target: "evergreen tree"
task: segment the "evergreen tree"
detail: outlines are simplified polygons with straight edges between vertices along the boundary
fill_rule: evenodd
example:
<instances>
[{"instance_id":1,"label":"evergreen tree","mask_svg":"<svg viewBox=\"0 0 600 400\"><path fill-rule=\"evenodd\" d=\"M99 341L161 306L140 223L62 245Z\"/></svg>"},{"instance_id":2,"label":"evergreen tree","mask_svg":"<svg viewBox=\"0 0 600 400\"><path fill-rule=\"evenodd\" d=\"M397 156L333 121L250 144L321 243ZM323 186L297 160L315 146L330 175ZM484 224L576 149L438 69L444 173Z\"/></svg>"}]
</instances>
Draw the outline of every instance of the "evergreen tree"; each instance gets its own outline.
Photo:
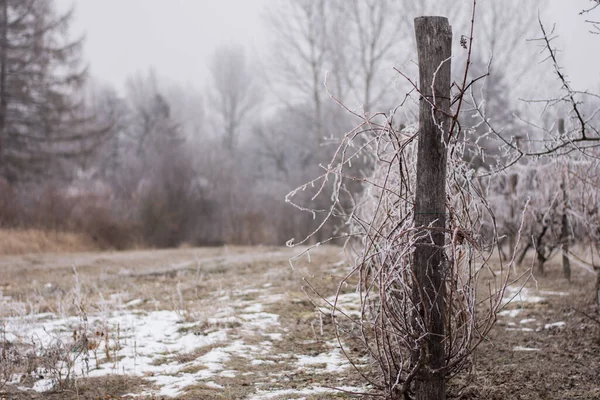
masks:
<instances>
[{"instance_id":1,"label":"evergreen tree","mask_svg":"<svg viewBox=\"0 0 600 400\"><path fill-rule=\"evenodd\" d=\"M42 179L50 174L67 171L65 161L93 151L109 130L98 126L87 115L82 101L73 96L82 87L86 77L86 69L81 62L82 39L71 41L68 36L69 24L73 15L71 11L63 15L56 14L54 0L0 0L0 174L11 182L19 182Z\"/></svg>"}]
</instances>

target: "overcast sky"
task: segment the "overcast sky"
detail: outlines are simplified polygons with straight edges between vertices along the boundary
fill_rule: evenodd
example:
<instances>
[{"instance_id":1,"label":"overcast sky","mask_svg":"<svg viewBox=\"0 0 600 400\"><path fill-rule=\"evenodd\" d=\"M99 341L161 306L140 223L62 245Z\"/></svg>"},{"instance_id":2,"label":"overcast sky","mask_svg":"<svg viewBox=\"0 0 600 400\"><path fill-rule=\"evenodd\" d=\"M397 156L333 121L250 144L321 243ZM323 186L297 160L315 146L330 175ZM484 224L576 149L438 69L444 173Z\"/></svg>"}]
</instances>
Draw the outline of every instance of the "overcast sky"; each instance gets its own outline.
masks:
<instances>
[{"instance_id":1,"label":"overcast sky","mask_svg":"<svg viewBox=\"0 0 600 400\"><path fill-rule=\"evenodd\" d=\"M73 26L73 33L86 33L85 56L95 77L120 89L127 77L139 72L144 72L153 67L160 76L200 88L206 83L208 60L218 44L230 42L242 43L252 51L263 51L267 39L260 13L275 0L57 0L60 7L65 9L75 3L76 14ZM589 28L578 12L590 4L590 0L550 0L550 8L541 14L548 24L555 21L560 37L557 45L565 51L562 55L566 70L578 89L593 88L600 86L600 37L588 33Z\"/></svg>"}]
</instances>

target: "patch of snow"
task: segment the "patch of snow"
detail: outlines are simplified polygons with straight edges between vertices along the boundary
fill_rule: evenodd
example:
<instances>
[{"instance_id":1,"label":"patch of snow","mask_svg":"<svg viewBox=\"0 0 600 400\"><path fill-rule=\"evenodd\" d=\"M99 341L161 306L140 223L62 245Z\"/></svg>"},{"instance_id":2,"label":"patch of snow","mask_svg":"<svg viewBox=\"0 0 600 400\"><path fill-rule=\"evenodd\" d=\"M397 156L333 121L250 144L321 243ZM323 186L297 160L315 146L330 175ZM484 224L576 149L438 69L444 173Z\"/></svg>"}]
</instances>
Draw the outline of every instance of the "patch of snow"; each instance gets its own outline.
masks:
<instances>
[{"instance_id":1,"label":"patch of snow","mask_svg":"<svg viewBox=\"0 0 600 400\"><path fill-rule=\"evenodd\" d=\"M153 382L160 387L158 394L161 396L171 397L175 397L181 394L183 389L189 386L193 385L197 383L197 376L194 374L182 374L178 376L164 375L160 375L148 378L149 380Z\"/></svg>"},{"instance_id":2,"label":"patch of snow","mask_svg":"<svg viewBox=\"0 0 600 400\"><path fill-rule=\"evenodd\" d=\"M518 331L528 332L532 332L536 331L532 328L529 328L524 327L520 328L505 328L505 330L510 331Z\"/></svg>"},{"instance_id":3,"label":"patch of snow","mask_svg":"<svg viewBox=\"0 0 600 400\"><path fill-rule=\"evenodd\" d=\"M556 322L544 325L544 329L549 329L555 327L563 327L567 324L565 322L561 321L560 322Z\"/></svg>"},{"instance_id":4,"label":"patch of snow","mask_svg":"<svg viewBox=\"0 0 600 400\"><path fill-rule=\"evenodd\" d=\"M299 366L299 368L304 368L308 366L321 365L325 364L326 368L321 372L339 372L347 368L349 364L347 360L343 357L339 348L335 348L328 353L324 353L314 356L299 355L297 363Z\"/></svg>"},{"instance_id":5,"label":"patch of snow","mask_svg":"<svg viewBox=\"0 0 600 400\"><path fill-rule=\"evenodd\" d=\"M248 288L250 289L240 290L234 290L233 293L236 296L243 296L245 295L258 293L262 293L262 290L257 288Z\"/></svg>"},{"instance_id":6,"label":"patch of snow","mask_svg":"<svg viewBox=\"0 0 600 400\"><path fill-rule=\"evenodd\" d=\"M265 336L269 338L274 341L279 341L283 340L283 334L281 333L266 333L262 335Z\"/></svg>"},{"instance_id":7,"label":"patch of snow","mask_svg":"<svg viewBox=\"0 0 600 400\"><path fill-rule=\"evenodd\" d=\"M498 313L499 316L514 318L523 311L521 310L523 309L514 309L510 310L503 310Z\"/></svg>"},{"instance_id":8,"label":"patch of snow","mask_svg":"<svg viewBox=\"0 0 600 400\"><path fill-rule=\"evenodd\" d=\"M116 310L87 315L85 321L78 317L59 318L52 313L38 314L12 313L18 317L5 318L7 340L33 344L39 348L49 348L59 341L67 345L73 343L73 332L87 333L91 340L99 340L93 334L97 332L108 333L110 358L105 355L105 340L97 342L98 366L92 353L86 363L82 354L76 361L73 370L80 376L99 377L111 374L120 374L143 377L157 387L151 391L133 395L140 397L156 395L164 398L180 396L188 386L202 383L215 389L223 388L213 381L216 376L233 378L240 374L229 362L235 357L243 357L252 365L277 364L277 359L295 359L293 355L272 353L274 341L282 340L285 331L279 321L279 315L265 311L266 305L277 303L285 299L285 294L270 294L261 289L250 289L240 291L216 292L214 296L223 298L222 306L216 307L205 317L192 322L183 321L181 313L176 311L147 311L134 308L145 301L137 298L132 299L128 293L112 294L107 303L115 305ZM319 365L326 365L326 372L335 372L347 367L347 362L338 349L315 357L303 357L297 363L303 368ZM54 381L45 379L35 382L34 389L41 392L51 389ZM305 396L332 390L323 388L314 388L300 394ZM242 297L249 293L260 293L253 302ZM210 346L210 350L198 357L193 357L196 351ZM355 293L343 298L349 302L359 298ZM253 339L251 345L244 342L244 335L250 335ZM0 297L1 301L13 299Z\"/></svg>"},{"instance_id":9,"label":"patch of snow","mask_svg":"<svg viewBox=\"0 0 600 400\"><path fill-rule=\"evenodd\" d=\"M197 360L201 365L205 366L208 370L212 372L222 370L223 368L222 364L228 361L231 357L229 352L225 351L225 349L220 347L212 350Z\"/></svg>"},{"instance_id":10,"label":"patch of snow","mask_svg":"<svg viewBox=\"0 0 600 400\"><path fill-rule=\"evenodd\" d=\"M522 319L519 323L521 324L525 324L534 322L537 320L534 318L530 318L526 319Z\"/></svg>"},{"instance_id":11,"label":"patch of snow","mask_svg":"<svg viewBox=\"0 0 600 400\"><path fill-rule=\"evenodd\" d=\"M206 320L208 324L213 325L234 323L239 321L239 318L232 316L229 316L225 317L221 317L209 318Z\"/></svg>"},{"instance_id":12,"label":"patch of snow","mask_svg":"<svg viewBox=\"0 0 600 400\"><path fill-rule=\"evenodd\" d=\"M539 293L544 295L559 296L568 296L571 294L567 292L545 291L539 291Z\"/></svg>"},{"instance_id":13,"label":"patch of snow","mask_svg":"<svg viewBox=\"0 0 600 400\"><path fill-rule=\"evenodd\" d=\"M266 295L260 296L259 300L264 304L275 304L279 303L285 299L285 295L281 294L268 294L270 295Z\"/></svg>"},{"instance_id":14,"label":"patch of snow","mask_svg":"<svg viewBox=\"0 0 600 400\"><path fill-rule=\"evenodd\" d=\"M229 378L235 378L237 375L237 371L231 370L226 370L219 373L219 376Z\"/></svg>"},{"instance_id":15,"label":"patch of snow","mask_svg":"<svg viewBox=\"0 0 600 400\"><path fill-rule=\"evenodd\" d=\"M250 313L259 313L263 311L264 310L264 306L262 304L258 303L254 303L244 309L243 308L243 312Z\"/></svg>"},{"instance_id":16,"label":"patch of snow","mask_svg":"<svg viewBox=\"0 0 600 400\"><path fill-rule=\"evenodd\" d=\"M270 313L260 312L255 312L257 313L244 314L240 316L241 319L247 321L251 325L255 325L255 326L264 328L266 326L278 325L279 315Z\"/></svg>"},{"instance_id":17,"label":"patch of snow","mask_svg":"<svg viewBox=\"0 0 600 400\"><path fill-rule=\"evenodd\" d=\"M270 364L276 364L276 362L272 360L254 359L251 361L251 365L255 365Z\"/></svg>"},{"instance_id":18,"label":"patch of snow","mask_svg":"<svg viewBox=\"0 0 600 400\"><path fill-rule=\"evenodd\" d=\"M122 305L124 308L136 306L143 303L145 301L141 299L134 299Z\"/></svg>"},{"instance_id":19,"label":"patch of snow","mask_svg":"<svg viewBox=\"0 0 600 400\"><path fill-rule=\"evenodd\" d=\"M97 365L91 360L89 372L82 356L77 360L73 371L87 371L86 375L92 377L104 376L111 374L123 374L146 377L161 387L160 392L161 396L177 396L185 387L195 383L208 371L202 370L197 374L185 374L180 372L187 367L202 364L203 358L187 363L180 363L176 361L168 362L173 355L189 353L206 346L219 344L227 339L226 331L218 331L203 335L192 334L195 323L182 323L179 315L173 311L157 311L148 313L138 310L113 312L106 315L91 315L87 317L88 331L93 332L97 327L109 332L110 348L119 345L119 350L113 350L110 361L105 359L104 344L100 343L99 357L102 361ZM25 323L15 323L14 319L7 321L7 329L14 337L42 348L49 348L58 340L68 344L75 329L81 329L81 320L75 316L47 321L29 320ZM52 381L40 380L35 383L34 390L42 392L50 389ZM215 365L212 369L224 369Z\"/></svg>"},{"instance_id":20,"label":"patch of snow","mask_svg":"<svg viewBox=\"0 0 600 400\"><path fill-rule=\"evenodd\" d=\"M513 349L513 351L527 351L525 352L532 351L540 351L540 349L536 348L532 348L519 346L515 346Z\"/></svg>"},{"instance_id":21,"label":"patch of snow","mask_svg":"<svg viewBox=\"0 0 600 400\"><path fill-rule=\"evenodd\" d=\"M33 390L37 392L44 392L48 391L52 389L54 385L54 381L51 379L42 379L37 381L36 381L33 386Z\"/></svg>"},{"instance_id":22,"label":"patch of snow","mask_svg":"<svg viewBox=\"0 0 600 400\"><path fill-rule=\"evenodd\" d=\"M365 388L349 387L339 387L340 391L333 388L328 388L315 386L311 388L297 389L284 389L272 391L262 390L259 389L255 394L248 397L247 400L267 400L292 395L296 396L301 395L307 396L330 393L341 393L341 390L351 392L361 393L365 391ZM302 398L296 399L301 400Z\"/></svg>"},{"instance_id":23,"label":"patch of snow","mask_svg":"<svg viewBox=\"0 0 600 400\"><path fill-rule=\"evenodd\" d=\"M512 287L508 287L505 295L503 300L503 304L518 303L538 303L546 300L545 298L534 294L534 291L528 288Z\"/></svg>"},{"instance_id":24,"label":"patch of snow","mask_svg":"<svg viewBox=\"0 0 600 400\"><path fill-rule=\"evenodd\" d=\"M335 303L335 314L338 316L344 315L349 316L360 316L361 312L360 308L361 306L361 297L359 292L350 292L352 293L340 294L336 299L336 296L332 296L326 299L327 303L325 306L319 307L319 311L324 314L328 315L332 313L332 309Z\"/></svg>"}]
</instances>

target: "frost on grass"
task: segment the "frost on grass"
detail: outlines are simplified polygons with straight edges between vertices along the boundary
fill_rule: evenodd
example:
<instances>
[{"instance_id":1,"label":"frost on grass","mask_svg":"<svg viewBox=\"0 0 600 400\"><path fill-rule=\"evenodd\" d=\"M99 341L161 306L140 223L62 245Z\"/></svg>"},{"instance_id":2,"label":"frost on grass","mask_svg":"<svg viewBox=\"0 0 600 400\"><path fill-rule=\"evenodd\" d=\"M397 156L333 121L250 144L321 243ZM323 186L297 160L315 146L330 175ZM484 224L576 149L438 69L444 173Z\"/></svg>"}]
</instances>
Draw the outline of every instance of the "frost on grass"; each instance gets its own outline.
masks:
<instances>
[{"instance_id":1,"label":"frost on grass","mask_svg":"<svg viewBox=\"0 0 600 400\"><path fill-rule=\"evenodd\" d=\"M218 389L220 385L211 380L217 377L231 378L237 376L237 371L226 369L226 363L233 357L244 357L250 361L268 355L272 347L272 341L280 340L278 315L265 312L263 304L259 302L254 303L229 301L226 306L213 312L210 318L200 318L196 321L188 322L191 318L183 319L181 312L168 310L148 312L130 308L139 302L131 302L118 306L119 310L95 315L85 315L85 319L78 317L57 318L50 313L38 318L34 315L5 318L6 340L16 343L29 344L36 348L47 349L59 342L66 343L73 340L74 331L81 335L84 328L91 339L86 342L90 348L74 360L69 372L78 377L98 377L118 374L144 377L157 390L147 390L138 394L144 396L155 395L173 397L180 395L187 387L203 383L210 388ZM55 379L45 379L35 381L32 389L39 392L51 390L57 383ZM245 334L260 334L263 340L258 343L248 344L238 335L234 335L232 327ZM101 334L105 341L98 340Z\"/></svg>"},{"instance_id":2,"label":"frost on grass","mask_svg":"<svg viewBox=\"0 0 600 400\"><path fill-rule=\"evenodd\" d=\"M528 287L508 286L503 301L503 307L507 308L498 313L499 316L511 318L515 318L521 313L523 309L528 307L533 304L545 302L547 296L565 296L569 294L565 292L546 291L527 288ZM533 322L534 321L523 320L521 323Z\"/></svg>"},{"instance_id":3,"label":"frost on grass","mask_svg":"<svg viewBox=\"0 0 600 400\"><path fill-rule=\"evenodd\" d=\"M333 313L338 316L355 317L360 317L361 313L361 300L360 293L356 292L349 292L351 293L341 294L337 296L332 296L327 298L323 301L324 305L320 306L318 309L321 313L328 316Z\"/></svg>"},{"instance_id":4,"label":"frost on grass","mask_svg":"<svg viewBox=\"0 0 600 400\"><path fill-rule=\"evenodd\" d=\"M515 346L513 349L513 351L524 351L528 352L533 351L538 351L541 349L535 348L525 347L519 346Z\"/></svg>"},{"instance_id":5,"label":"frost on grass","mask_svg":"<svg viewBox=\"0 0 600 400\"><path fill-rule=\"evenodd\" d=\"M503 302L505 304L513 304L517 305L529 303L540 303L546 300L544 297L539 296L540 292L526 287L520 288L522 287L508 286L505 295Z\"/></svg>"},{"instance_id":6,"label":"frost on grass","mask_svg":"<svg viewBox=\"0 0 600 400\"><path fill-rule=\"evenodd\" d=\"M284 389L273 391L268 391L258 390L256 394L248 397L248 400L258 400L281 399L304 399L308 396L314 395L339 393L341 391L359 393L364 392L365 388L353 387L347 387L331 388L316 386L302 389ZM293 396L295 397L288 397Z\"/></svg>"},{"instance_id":7,"label":"frost on grass","mask_svg":"<svg viewBox=\"0 0 600 400\"><path fill-rule=\"evenodd\" d=\"M512 287L508 287L505 295L504 304L507 308L499 312L498 315L507 319L505 330L509 331L538 332L544 329L560 328L565 326L565 322L558 322L540 325L536 329L526 326L517 326L515 322L511 321L521 314L523 310L535 304L545 302L548 296L565 296L569 294L565 292L546 291L527 288ZM536 322L536 318L524 318L519 321L519 325L528 325ZM526 351L524 350L515 350L516 351Z\"/></svg>"},{"instance_id":8,"label":"frost on grass","mask_svg":"<svg viewBox=\"0 0 600 400\"><path fill-rule=\"evenodd\" d=\"M512 309L508 310L503 310L498 313L499 316L505 317L514 318L522 312L522 309Z\"/></svg>"},{"instance_id":9,"label":"frost on grass","mask_svg":"<svg viewBox=\"0 0 600 400\"><path fill-rule=\"evenodd\" d=\"M165 286L159 294L177 294L171 297L148 293L151 297L141 297L146 293L132 289L111 293L112 287L107 287L104 293L98 293L95 287L82 287L75 271L76 288L62 297L57 297L57 305L42 308L35 303L46 304L46 299L36 298L26 302L0 294L0 316L7 341L26 352L35 351L38 355L58 349L69 358L70 382L62 386L54 375L43 372L42 367L25 376L25 367L8 384L15 390L44 392L55 389L73 389L74 379L115 375L140 377L126 396L137 398L165 398L201 395L233 390L238 399L256 395L260 398L304 398L336 391L305 377L319 376L328 384L340 383L351 372L339 350L332 350L337 344L324 340L322 330L314 329L313 323L324 323L308 304L295 302L295 292L289 293L287 273L284 286L277 284L281 274L268 271L263 277L272 278L269 283L240 280L229 285L215 278L216 285L206 285L201 296L185 287L174 289ZM357 312L357 294L349 293L339 297L338 303L346 313ZM301 315L301 338L295 341L297 315ZM298 314L289 311L286 302L302 308ZM53 363L57 369L62 369L62 360ZM41 313L42 309L51 309L56 313ZM164 285L176 284L166 278ZM284 326L293 320L291 327Z\"/></svg>"},{"instance_id":10,"label":"frost on grass","mask_svg":"<svg viewBox=\"0 0 600 400\"><path fill-rule=\"evenodd\" d=\"M339 348L335 347L329 352L320 354L316 356L310 356L300 355L297 362L300 369L304 369L312 367L325 365L325 369L320 369L319 372L325 373L340 372L349 367L349 361L342 354Z\"/></svg>"},{"instance_id":11,"label":"frost on grass","mask_svg":"<svg viewBox=\"0 0 600 400\"><path fill-rule=\"evenodd\" d=\"M563 327L567 324L565 322L561 321L560 322L556 322L547 324L544 325L544 329L559 328Z\"/></svg>"}]
</instances>

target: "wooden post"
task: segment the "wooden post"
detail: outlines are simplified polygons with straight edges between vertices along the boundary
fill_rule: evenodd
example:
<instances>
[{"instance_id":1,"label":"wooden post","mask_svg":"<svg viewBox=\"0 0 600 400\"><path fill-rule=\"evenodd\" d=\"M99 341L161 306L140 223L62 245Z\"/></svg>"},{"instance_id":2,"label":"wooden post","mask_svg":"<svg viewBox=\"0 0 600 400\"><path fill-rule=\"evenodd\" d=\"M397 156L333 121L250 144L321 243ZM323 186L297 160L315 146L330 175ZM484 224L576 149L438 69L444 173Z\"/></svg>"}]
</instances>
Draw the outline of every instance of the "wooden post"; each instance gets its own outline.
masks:
<instances>
[{"instance_id":1,"label":"wooden post","mask_svg":"<svg viewBox=\"0 0 600 400\"><path fill-rule=\"evenodd\" d=\"M569 243L570 239L568 218L567 214L569 199L566 185L567 183L565 170L564 172L563 170L561 186L563 197L563 206L561 224L561 235L562 255L563 273L565 278L570 282L571 274L570 261L568 257L569 249ZM564 123L564 119L559 119L558 126L559 134L563 135L565 132Z\"/></svg>"},{"instance_id":2,"label":"wooden post","mask_svg":"<svg viewBox=\"0 0 600 400\"><path fill-rule=\"evenodd\" d=\"M446 141L451 120L448 116L450 112L451 52L452 31L446 17L418 17L414 22L417 43L420 79L419 85L422 96L420 100L416 188L414 214L415 227L422 227L425 235L416 245L412 267L415 279L412 296L418 312L416 319L424 322L425 329L423 345L415 359L425 357L424 366L415 379L415 392L417 400L445 400L445 374L438 370L445 366L445 312L444 308L445 290L444 251L443 253L445 221L447 150Z\"/></svg>"}]
</instances>

